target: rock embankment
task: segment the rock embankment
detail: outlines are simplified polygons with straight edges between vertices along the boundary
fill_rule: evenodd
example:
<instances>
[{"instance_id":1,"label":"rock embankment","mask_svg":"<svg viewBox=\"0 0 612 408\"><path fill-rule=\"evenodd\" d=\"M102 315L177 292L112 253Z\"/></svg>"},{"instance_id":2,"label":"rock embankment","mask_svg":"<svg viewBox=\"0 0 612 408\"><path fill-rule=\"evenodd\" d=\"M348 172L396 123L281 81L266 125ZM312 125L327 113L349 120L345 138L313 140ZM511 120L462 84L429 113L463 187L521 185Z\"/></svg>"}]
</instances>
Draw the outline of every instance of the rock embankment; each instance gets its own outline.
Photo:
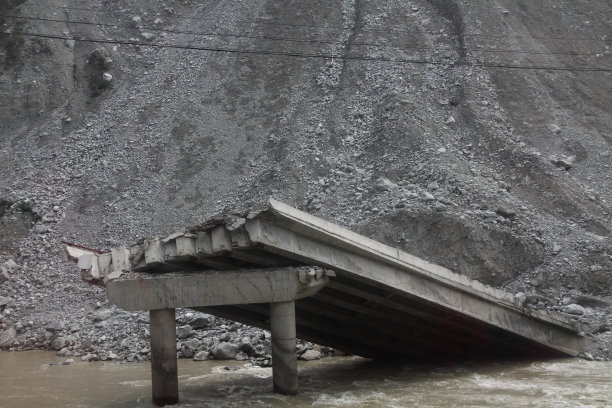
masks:
<instances>
[{"instance_id":1,"label":"rock embankment","mask_svg":"<svg viewBox=\"0 0 612 408\"><path fill-rule=\"evenodd\" d=\"M33 322L19 323L4 328L0 333L0 348L11 350L48 349L56 351L58 356L78 358L84 361L112 360L143 361L150 359L149 330L149 320L148 313L142 312L128 313L108 304L99 306L94 312L79 323L68 320L52 320L36 329ZM187 358L199 361L212 359L223 360L251 361L254 365L271 366L271 332L222 319L208 314L186 310L178 310L176 319L177 349L177 358ZM298 358L312 360L332 355L341 355L341 351L298 340L297 348ZM7 321L14 303L10 298L7 304L0 298L4 311L2 321Z\"/></svg>"}]
</instances>

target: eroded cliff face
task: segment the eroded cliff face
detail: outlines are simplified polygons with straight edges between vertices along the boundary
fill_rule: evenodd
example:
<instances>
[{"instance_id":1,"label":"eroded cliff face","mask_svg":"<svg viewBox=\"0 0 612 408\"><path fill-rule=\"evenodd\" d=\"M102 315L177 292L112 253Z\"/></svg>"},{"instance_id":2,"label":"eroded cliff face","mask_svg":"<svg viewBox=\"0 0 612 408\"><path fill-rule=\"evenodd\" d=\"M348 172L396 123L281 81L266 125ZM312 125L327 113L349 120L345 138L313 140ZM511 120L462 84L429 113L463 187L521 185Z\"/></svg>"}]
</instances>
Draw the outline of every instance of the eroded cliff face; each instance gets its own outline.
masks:
<instances>
[{"instance_id":1,"label":"eroded cliff face","mask_svg":"<svg viewBox=\"0 0 612 408\"><path fill-rule=\"evenodd\" d=\"M336 2L214 1L47 2L13 1L2 5L3 35L1 39L0 104L0 197L16 203L29 199L42 219L15 245L5 245L1 260L13 258L25 268L1 288L5 295L20 300L61 287L81 287L43 305L72 318L78 314L71 302L90 309L103 295L82 287L61 253L61 238L102 249L198 222L220 212L260 207L270 196L492 285L527 294L537 307L562 308L563 298L594 294L602 303L592 313L601 317L612 286L611 216L612 91L609 18L612 8L607 2L500 0L485 3L465 0L359 1ZM41 311L17 307L10 321L43 319ZM17 213L10 211L3 216L3 224ZM47 37L34 37L18 33L42 34Z\"/></svg>"}]
</instances>

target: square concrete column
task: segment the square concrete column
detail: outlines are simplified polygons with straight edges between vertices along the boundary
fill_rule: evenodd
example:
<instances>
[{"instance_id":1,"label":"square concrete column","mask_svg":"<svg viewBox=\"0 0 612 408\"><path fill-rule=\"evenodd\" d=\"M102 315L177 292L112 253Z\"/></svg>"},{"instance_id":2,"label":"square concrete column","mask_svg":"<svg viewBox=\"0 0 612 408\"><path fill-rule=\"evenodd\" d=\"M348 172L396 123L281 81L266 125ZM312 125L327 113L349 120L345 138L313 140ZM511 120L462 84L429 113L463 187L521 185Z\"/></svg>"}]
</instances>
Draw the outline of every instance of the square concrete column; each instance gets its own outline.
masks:
<instances>
[{"instance_id":1,"label":"square concrete column","mask_svg":"<svg viewBox=\"0 0 612 408\"><path fill-rule=\"evenodd\" d=\"M152 383L152 397L155 404L160 406L178 403L178 383L176 349L176 334L175 309L168 309L162 309L150 310L150 333L151 351Z\"/></svg>"},{"instance_id":2,"label":"square concrete column","mask_svg":"<svg viewBox=\"0 0 612 408\"><path fill-rule=\"evenodd\" d=\"M273 391L280 394L287 395L296 395L298 391L297 360L296 338L295 301L270 303L270 310L272 345L273 383Z\"/></svg>"}]
</instances>

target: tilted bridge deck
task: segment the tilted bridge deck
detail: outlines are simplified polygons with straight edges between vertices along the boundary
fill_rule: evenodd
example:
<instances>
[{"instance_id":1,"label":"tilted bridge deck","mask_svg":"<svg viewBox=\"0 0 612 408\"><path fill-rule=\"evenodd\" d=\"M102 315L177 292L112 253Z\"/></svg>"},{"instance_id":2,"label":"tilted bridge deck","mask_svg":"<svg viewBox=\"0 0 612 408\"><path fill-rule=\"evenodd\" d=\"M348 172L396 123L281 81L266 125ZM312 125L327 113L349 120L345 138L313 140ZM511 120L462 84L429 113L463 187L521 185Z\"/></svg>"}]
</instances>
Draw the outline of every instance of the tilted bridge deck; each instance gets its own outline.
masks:
<instances>
[{"instance_id":1,"label":"tilted bridge deck","mask_svg":"<svg viewBox=\"0 0 612 408\"><path fill-rule=\"evenodd\" d=\"M366 357L402 356L412 359L481 358L577 355L587 342L561 314L524 308L509 294L360 235L271 199L268 209L244 218L235 216L217 220L161 238L147 239L131 247L114 248L109 254L97 254L76 248L68 248L72 258L77 258L85 280L107 286L109 300L127 310L154 310L188 307L269 330L271 317L268 303L295 302L295 330L297 337Z\"/></svg>"}]
</instances>

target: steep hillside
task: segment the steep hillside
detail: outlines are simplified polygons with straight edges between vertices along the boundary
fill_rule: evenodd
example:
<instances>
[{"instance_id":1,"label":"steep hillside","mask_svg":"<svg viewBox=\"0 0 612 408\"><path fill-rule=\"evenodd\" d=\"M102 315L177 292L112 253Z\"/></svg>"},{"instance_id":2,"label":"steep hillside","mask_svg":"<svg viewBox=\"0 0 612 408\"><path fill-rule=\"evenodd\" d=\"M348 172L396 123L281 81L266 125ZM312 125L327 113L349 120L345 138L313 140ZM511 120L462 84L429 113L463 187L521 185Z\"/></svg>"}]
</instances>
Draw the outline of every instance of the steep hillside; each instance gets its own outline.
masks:
<instances>
[{"instance_id":1,"label":"steep hillside","mask_svg":"<svg viewBox=\"0 0 612 408\"><path fill-rule=\"evenodd\" d=\"M52 339L43 335L45 323L63 319L76 330L91 323L92 309L105 298L97 289L85 286L65 259L61 239L103 249L199 222L214 214L262 206L270 196L491 285L524 295L531 306L559 310L575 302L587 309L577 318L601 340L594 353L610 357L612 262L612 75L610 3L581 0L497 0L482 2L464 0L247 2L227 1L3 1L0 5L0 124L0 196L7 204L1 215L0 261L15 260L10 280L0 286L0 295L14 299L5 309L1 328L19 327L17 339L5 342L5 347L46 347Z\"/></svg>"}]
</instances>

